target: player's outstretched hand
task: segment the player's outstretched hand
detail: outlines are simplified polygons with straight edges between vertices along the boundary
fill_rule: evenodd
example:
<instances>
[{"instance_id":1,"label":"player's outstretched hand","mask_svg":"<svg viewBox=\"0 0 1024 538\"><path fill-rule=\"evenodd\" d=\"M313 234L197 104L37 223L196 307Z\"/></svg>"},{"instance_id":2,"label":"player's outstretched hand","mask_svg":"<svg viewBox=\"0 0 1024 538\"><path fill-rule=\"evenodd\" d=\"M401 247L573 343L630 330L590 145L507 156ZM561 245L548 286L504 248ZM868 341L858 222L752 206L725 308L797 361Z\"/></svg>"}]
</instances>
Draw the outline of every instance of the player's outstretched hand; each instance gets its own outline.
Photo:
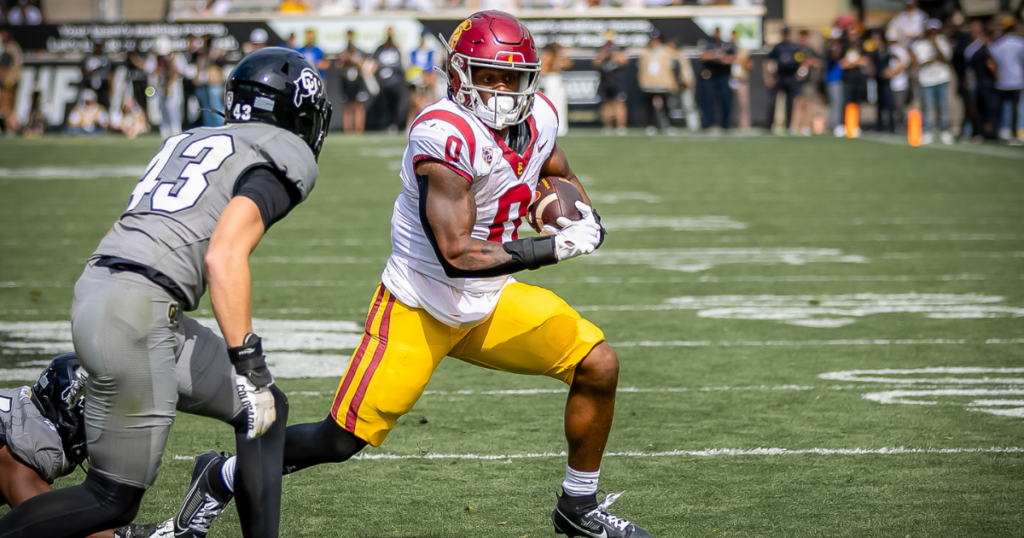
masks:
<instances>
[{"instance_id":1,"label":"player's outstretched hand","mask_svg":"<svg viewBox=\"0 0 1024 538\"><path fill-rule=\"evenodd\" d=\"M276 418L276 412L273 394L270 389L274 382L266 386L256 386L247 376L235 374L235 379L237 391L242 404L247 414L247 421L248 425L246 438L252 440L261 436L272 426Z\"/></svg>"},{"instance_id":2,"label":"player's outstretched hand","mask_svg":"<svg viewBox=\"0 0 1024 538\"><path fill-rule=\"evenodd\" d=\"M601 228L594 216L592 208L588 205L581 201L577 201L575 205L580 212L581 218L577 220L571 220L565 217L560 217L556 222L561 228L554 233L556 258L562 261L593 252L601 241Z\"/></svg>"}]
</instances>

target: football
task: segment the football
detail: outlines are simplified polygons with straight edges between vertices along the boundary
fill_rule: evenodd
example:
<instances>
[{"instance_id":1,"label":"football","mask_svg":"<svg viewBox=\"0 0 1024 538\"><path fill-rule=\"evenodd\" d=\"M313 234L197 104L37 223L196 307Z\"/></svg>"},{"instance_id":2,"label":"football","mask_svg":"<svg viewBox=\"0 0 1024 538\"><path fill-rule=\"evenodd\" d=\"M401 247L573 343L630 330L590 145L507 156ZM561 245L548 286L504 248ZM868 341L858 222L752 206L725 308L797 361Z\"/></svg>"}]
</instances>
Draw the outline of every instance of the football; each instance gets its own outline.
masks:
<instances>
[{"instance_id":1,"label":"football","mask_svg":"<svg viewBox=\"0 0 1024 538\"><path fill-rule=\"evenodd\" d=\"M555 228L560 228L557 223L558 218L565 217L575 221L582 217L575 205L576 201L583 201L582 193L568 180L558 177L546 177L539 180L532 202L528 208L527 215L527 220L534 230L542 234L546 234L542 227L549 225Z\"/></svg>"}]
</instances>

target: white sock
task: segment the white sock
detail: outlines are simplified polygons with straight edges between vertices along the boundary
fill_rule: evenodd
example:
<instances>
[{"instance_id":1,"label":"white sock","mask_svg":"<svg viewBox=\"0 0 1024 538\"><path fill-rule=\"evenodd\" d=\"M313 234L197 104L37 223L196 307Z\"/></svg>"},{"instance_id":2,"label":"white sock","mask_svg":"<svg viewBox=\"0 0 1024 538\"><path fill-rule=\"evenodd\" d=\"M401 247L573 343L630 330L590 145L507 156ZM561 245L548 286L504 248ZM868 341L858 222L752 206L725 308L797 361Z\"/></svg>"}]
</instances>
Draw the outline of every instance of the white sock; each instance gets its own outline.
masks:
<instances>
[{"instance_id":1,"label":"white sock","mask_svg":"<svg viewBox=\"0 0 1024 538\"><path fill-rule=\"evenodd\" d=\"M226 488L233 493L234 491L234 478L237 456L233 456L223 463L221 473L222 480Z\"/></svg>"},{"instance_id":2,"label":"white sock","mask_svg":"<svg viewBox=\"0 0 1024 538\"><path fill-rule=\"evenodd\" d=\"M567 465L565 479L562 485L564 493L571 496L583 496L596 494L600 474L600 470L592 472L584 472L573 469Z\"/></svg>"}]
</instances>

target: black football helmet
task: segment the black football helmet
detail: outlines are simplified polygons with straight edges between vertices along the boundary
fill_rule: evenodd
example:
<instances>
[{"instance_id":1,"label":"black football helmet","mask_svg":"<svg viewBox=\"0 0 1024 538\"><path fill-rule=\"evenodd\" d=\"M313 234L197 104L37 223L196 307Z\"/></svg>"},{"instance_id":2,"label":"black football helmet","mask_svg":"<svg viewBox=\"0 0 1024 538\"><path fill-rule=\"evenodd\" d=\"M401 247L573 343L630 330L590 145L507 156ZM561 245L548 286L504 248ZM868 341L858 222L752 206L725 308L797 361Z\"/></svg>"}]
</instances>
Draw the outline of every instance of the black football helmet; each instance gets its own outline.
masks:
<instances>
[{"instance_id":1,"label":"black football helmet","mask_svg":"<svg viewBox=\"0 0 1024 538\"><path fill-rule=\"evenodd\" d=\"M332 108L326 96L324 84L318 70L301 54L293 50L281 47L267 47L253 52L241 60L230 74L225 87L226 123L238 123L257 121L271 124L293 132L306 142L318 158L329 127L332 112Z\"/></svg>"},{"instance_id":2,"label":"black football helmet","mask_svg":"<svg viewBox=\"0 0 1024 538\"><path fill-rule=\"evenodd\" d=\"M55 356L32 389L33 400L42 415L54 425L61 440L65 456L71 464L78 465L88 457L84 416L84 396L80 395L88 377L87 373L80 365L74 352Z\"/></svg>"}]
</instances>

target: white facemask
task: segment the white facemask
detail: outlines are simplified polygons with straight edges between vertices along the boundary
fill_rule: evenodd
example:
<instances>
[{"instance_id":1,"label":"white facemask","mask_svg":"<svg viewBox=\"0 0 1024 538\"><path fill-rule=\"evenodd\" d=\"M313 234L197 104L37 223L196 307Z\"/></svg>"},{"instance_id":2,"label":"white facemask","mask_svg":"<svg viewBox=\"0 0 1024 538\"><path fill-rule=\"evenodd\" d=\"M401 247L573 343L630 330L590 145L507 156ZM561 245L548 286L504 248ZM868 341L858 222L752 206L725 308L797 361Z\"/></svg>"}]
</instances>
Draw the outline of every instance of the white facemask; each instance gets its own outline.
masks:
<instances>
[{"instance_id":1,"label":"white facemask","mask_svg":"<svg viewBox=\"0 0 1024 538\"><path fill-rule=\"evenodd\" d=\"M508 118L509 113L513 111L516 107L516 101L514 97L501 95L503 96L493 96L489 97L485 104L478 105L478 116L482 118L494 118L492 127L498 130L503 128Z\"/></svg>"}]
</instances>

